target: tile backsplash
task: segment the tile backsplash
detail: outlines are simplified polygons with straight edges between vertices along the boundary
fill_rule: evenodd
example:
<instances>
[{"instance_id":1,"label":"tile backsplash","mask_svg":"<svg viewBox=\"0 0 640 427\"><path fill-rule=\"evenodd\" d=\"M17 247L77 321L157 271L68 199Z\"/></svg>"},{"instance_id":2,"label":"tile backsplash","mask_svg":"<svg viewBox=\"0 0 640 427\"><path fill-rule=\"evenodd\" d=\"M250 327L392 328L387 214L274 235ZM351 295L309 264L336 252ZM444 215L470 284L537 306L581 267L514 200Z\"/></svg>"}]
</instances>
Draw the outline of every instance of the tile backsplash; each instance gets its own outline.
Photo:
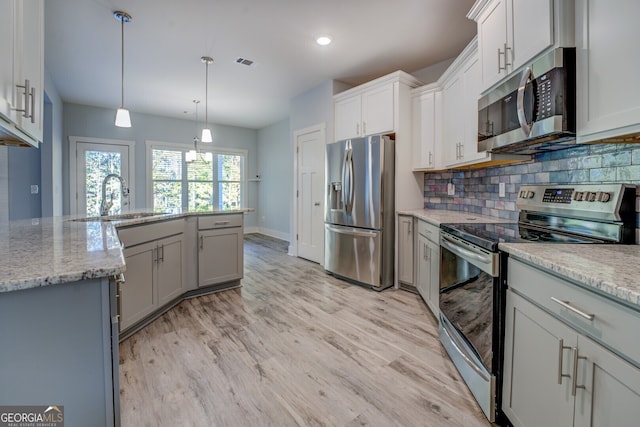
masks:
<instances>
[{"instance_id":1,"label":"tile backsplash","mask_svg":"<svg viewBox=\"0 0 640 427\"><path fill-rule=\"evenodd\" d=\"M640 185L640 144L595 144L593 145L578 145L572 148L551 152L536 154L532 162L473 170L425 173L424 182L424 207L431 209L444 209L466 211L513 221L517 220L518 213L515 203L519 186L523 184L533 184L606 183L619 182ZM455 186L455 194L451 196L447 195L447 186L451 181ZM499 183L505 183L506 197L499 197Z\"/></svg>"}]
</instances>

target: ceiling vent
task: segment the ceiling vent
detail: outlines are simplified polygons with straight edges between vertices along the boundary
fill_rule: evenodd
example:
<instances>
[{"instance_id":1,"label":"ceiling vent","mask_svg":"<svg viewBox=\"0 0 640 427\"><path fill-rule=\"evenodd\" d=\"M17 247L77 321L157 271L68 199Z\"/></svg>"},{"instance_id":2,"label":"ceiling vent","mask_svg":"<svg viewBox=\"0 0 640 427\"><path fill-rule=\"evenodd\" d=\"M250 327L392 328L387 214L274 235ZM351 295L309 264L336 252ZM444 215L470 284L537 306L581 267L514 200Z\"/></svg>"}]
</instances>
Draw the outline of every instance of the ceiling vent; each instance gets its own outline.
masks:
<instances>
[{"instance_id":1,"label":"ceiling vent","mask_svg":"<svg viewBox=\"0 0 640 427\"><path fill-rule=\"evenodd\" d=\"M253 61L249 59L241 57L239 57L234 61L238 64L239 64L251 67L255 67L257 64Z\"/></svg>"}]
</instances>

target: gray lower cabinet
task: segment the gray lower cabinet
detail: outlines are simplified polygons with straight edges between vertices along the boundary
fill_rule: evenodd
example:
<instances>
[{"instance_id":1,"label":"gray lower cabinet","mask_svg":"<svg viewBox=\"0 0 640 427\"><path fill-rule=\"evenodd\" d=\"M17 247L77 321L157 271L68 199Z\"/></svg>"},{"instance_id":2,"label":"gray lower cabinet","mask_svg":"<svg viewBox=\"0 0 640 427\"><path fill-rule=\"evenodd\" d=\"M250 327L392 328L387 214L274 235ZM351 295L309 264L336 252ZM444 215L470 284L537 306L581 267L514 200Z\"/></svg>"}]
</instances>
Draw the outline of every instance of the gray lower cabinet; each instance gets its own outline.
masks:
<instances>
[{"instance_id":1,"label":"gray lower cabinet","mask_svg":"<svg viewBox=\"0 0 640 427\"><path fill-rule=\"evenodd\" d=\"M507 294L503 394L502 409L515 426L618 426L637 425L640 414L640 370L635 355L638 349L637 339L632 339L640 325L640 316L626 306L609 301L602 301L605 297L593 294L568 282L515 260L509 260L509 289Z\"/></svg>"},{"instance_id":2,"label":"gray lower cabinet","mask_svg":"<svg viewBox=\"0 0 640 427\"><path fill-rule=\"evenodd\" d=\"M419 293L422 297L433 314L438 318L439 314L439 273L440 265L439 227L418 219L417 224L417 232L415 253L416 255L416 286Z\"/></svg>"},{"instance_id":3,"label":"gray lower cabinet","mask_svg":"<svg viewBox=\"0 0 640 427\"><path fill-rule=\"evenodd\" d=\"M126 266L125 281L120 284L119 292L120 302L120 330L124 331L146 318L157 310L179 298L185 292L184 249L184 220L174 220L126 228L119 230L119 236L125 247L124 252Z\"/></svg>"},{"instance_id":4,"label":"gray lower cabinet","mask_svg":"<svg viewBox=\"0 0 640 427\"><path fill-rule=\"evenodd\" d=\"M0 341L2 345L0 352L0 405L58 405L64 407L64 425L69 427L82 426L119 426L118 339L118 322L116 314L115 282L105 277L12 292L0 293Z\"/></svg>"},{"instance_id":5,"label":"gray lower cabinet","mask_svg":"<svg viewBox=\"0 0 640 427\"><path fill-rule=\"evenodd\" d=\"M243 275L243 214L230 214L228 215L202 216L198 218L198 287L204 287L242 279Z\"/></svg>"},{"instance_id":6,"label":"gray lower cabinet","mask_svg":"<svg viewBox=\"0 0 640 427\"><path fill-rule=\"evenodd\" d=\"M406 285L411 288L415 288L414 277L414 230L413 232L414 217L410 215L398 215L398 279L400 286Z\"/></svg>"}]
</instances>

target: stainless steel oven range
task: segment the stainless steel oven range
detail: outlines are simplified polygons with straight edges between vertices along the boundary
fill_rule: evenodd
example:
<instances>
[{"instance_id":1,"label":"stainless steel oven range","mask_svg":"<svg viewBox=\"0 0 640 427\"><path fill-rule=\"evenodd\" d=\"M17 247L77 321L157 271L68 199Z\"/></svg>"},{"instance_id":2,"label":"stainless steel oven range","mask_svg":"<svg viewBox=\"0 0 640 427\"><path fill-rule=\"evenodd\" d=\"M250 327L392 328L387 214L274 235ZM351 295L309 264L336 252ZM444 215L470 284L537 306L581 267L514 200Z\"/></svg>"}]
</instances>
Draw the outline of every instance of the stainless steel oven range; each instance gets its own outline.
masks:
<instances>
[{"instance_id":1,"label":"stainless steel oven range","mask_svg":"<svg viewBox=\"0 0 640 427\"><path fill-rule=\"evenodd\" d=\"M488 419L500 423L505 422L500 409L503 353L507 254L498 250L499 242L592 243L633 243L635 239L636 217L635 209L636 187L620 184L589 184L585 185L522 185L517 195L516 206L520 210L518 223L485 223L441 224L440 299L440 340Z\"/></svg>"}]
</instances>

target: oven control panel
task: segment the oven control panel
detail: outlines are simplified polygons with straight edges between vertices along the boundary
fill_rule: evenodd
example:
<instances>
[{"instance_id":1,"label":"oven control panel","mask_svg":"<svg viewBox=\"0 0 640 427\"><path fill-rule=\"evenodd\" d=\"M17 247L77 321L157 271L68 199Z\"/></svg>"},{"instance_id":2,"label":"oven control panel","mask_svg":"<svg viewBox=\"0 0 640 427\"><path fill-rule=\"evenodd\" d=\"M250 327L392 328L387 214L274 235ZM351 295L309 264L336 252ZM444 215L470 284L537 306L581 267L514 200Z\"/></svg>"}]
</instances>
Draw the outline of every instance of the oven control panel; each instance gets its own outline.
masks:
<instances>
[{"instance_id":1,"label":"oven control panel","mask_svg":"<svg viewBox=\"0 0 640 427\"><path fill-rule=\"evenodd\" d=\"M605 219L618 217L621 210L635 209L635 198L636 190L635 186L622 184L571 184L567 185L522 185L518 191L516 203L516 207L521 210L530 211L552 212L583 217L589 217ZM627 205L633 202L633 207Z\"/></svg>"}]
</instances>

